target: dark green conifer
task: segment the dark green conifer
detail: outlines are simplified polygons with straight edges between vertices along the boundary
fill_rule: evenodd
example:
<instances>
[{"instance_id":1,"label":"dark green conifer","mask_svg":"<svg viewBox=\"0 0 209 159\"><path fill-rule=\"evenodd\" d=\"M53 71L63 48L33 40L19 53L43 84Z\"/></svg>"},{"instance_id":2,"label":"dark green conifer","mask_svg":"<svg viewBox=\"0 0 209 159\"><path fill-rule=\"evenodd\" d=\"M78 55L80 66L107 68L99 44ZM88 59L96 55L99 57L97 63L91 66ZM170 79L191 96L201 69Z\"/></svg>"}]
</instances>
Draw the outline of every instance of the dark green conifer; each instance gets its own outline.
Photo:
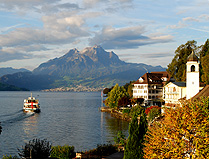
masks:
<instances>
[{"instance_id":1,"label":"dark green conifer","mask_svg":"<svg viewBox=\"0 0 209 159\"><path fill-rule=\"evenodd\" d=\"M128 141L125 147L124 158L125 159L142 159L143 157L143 149L144 137L146 133L147 129L147 125L146 115L144 111L143 111L140 117L140 121L138 122L137 116L135 115L132 120L132 121L129 126L129 134Z\"/></svg>"}]
</instances>

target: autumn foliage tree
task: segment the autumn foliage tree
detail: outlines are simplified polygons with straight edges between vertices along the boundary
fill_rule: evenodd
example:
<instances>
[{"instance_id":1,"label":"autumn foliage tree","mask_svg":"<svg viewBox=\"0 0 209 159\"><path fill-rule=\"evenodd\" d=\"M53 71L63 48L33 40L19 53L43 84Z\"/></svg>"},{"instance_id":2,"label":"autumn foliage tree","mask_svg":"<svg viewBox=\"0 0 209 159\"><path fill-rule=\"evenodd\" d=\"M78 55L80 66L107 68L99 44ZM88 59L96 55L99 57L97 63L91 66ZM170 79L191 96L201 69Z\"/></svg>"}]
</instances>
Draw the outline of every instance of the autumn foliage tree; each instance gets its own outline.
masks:
<instances>
[{"instance_id":1,"label":"autumn foliage tree","mask_svg":"<svg viewBox=\"0 0 209 159\"><path fill-rule=\"evenodd\" d=\"M166 114L163 120L159 122L155 122L150 128L146 136L145 150L144 148L145 153L144 157L149 159L154 158L197 158L207 158L209 155L209 97L205 98L202 98L199 100L191 102L191 101L185 104L181 107L177 107L176 109L169 108L165 109Z\"/></svg>"}]
</instances>

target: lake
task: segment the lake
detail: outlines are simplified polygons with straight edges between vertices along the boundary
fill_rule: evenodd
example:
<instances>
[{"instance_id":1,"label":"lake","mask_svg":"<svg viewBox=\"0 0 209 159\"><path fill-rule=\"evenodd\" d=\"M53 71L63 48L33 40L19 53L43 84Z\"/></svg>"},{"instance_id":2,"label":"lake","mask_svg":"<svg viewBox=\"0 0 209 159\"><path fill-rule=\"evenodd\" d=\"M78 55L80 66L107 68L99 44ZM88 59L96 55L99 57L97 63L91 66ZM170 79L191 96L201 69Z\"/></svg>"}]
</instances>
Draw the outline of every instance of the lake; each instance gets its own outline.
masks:
<instances>
[{"instance_id":1,"label":"lake","mask_svg":"<svg viewBox=\"0 0 209 159\"><path fill-rule=\"evenodd\" d=\"M22 109L23 105L23 100L29 96L30 96L30 92L0 92L0 120L2 128L2 132L0 135L0 159L4 155L18 155L18 150L28 141L36 138L43 139L47 139L53 146L60 145L67 145L74 146L76 151L83 151L92 149L97 147L98 144L114 143L114 138L117 134L118 131L122 131L128 137L128 129L129 123L125 121L122 121L112 117L107 113L100 112L99 109L101 102L100 92L32 92L34 97L39 98L41 109L41 113L23 113Z\"/></svg>"}]
</instances>

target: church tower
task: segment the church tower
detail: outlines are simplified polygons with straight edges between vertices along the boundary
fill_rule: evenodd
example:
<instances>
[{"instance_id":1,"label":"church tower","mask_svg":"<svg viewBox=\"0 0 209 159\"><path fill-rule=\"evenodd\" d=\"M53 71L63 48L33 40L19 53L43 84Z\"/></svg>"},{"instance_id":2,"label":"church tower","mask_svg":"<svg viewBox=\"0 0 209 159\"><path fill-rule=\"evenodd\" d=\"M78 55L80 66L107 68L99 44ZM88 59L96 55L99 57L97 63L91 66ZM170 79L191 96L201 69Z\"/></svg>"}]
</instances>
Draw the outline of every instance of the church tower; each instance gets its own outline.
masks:
<instances>
[{"instance_id":1,"label":"church tower","mask_svg":"<svg viewBox=\"0 0 209 159\"><path fill-rule=\"evenodd\" d=\"M187 60L186 79L186 85L187 99L190 99L191 98L199 92L199 65L198 58L192 50L192 53L188 56Z\"/></svg>"}]
</instances>

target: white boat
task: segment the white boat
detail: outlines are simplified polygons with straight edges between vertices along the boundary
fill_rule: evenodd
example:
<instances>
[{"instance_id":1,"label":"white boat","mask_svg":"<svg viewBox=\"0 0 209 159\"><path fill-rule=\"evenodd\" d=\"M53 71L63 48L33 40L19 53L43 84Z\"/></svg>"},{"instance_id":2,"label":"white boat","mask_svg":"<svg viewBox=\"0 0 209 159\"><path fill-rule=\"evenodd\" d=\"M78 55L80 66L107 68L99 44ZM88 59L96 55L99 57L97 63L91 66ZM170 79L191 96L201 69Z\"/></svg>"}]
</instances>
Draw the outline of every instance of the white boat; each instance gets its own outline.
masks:
<instances>
[{"instance_id":1,"label":"white boat","mask_svg":"<svg viewBox=\"0 0 209 159\"><path fill-rule=\"evenodd\" d=\"M40 107L39 100L37 99L34 98L36 97L32 97L32 93L31 92L31 97L28 97L28 99L24 99L23 110L25 112L35 112L39 113L40 111Z\"/></svg>"}]
</instances>

